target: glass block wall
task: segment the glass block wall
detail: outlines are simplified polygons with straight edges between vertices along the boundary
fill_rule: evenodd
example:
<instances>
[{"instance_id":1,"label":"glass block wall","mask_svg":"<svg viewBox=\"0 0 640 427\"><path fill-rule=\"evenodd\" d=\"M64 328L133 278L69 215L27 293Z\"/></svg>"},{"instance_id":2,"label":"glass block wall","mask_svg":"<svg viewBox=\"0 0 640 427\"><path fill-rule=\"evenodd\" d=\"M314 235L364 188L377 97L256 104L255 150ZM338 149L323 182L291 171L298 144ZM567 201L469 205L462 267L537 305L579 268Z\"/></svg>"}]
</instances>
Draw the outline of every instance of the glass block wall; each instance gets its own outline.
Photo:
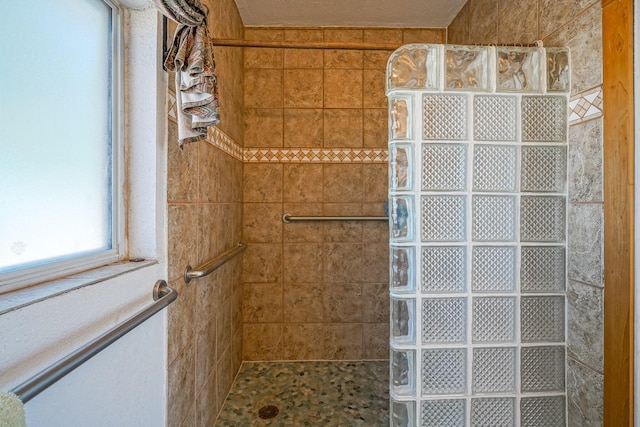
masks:
<instances>
[{"instance_id":1,"label":"glass block wall","mask_svg":"<svg viewBox=\"0 0 640 427\"><path fill-rule=\"evenodd\" d=\"M389 164L391 339L390 369L391 426L566 426L565 363L565 324L567 165L567 108L569 89L569 52L565 49L454 46L448 45L406 45L391 54L387 68L387 94L389 101Z\"/></svg>"}]
</instances>

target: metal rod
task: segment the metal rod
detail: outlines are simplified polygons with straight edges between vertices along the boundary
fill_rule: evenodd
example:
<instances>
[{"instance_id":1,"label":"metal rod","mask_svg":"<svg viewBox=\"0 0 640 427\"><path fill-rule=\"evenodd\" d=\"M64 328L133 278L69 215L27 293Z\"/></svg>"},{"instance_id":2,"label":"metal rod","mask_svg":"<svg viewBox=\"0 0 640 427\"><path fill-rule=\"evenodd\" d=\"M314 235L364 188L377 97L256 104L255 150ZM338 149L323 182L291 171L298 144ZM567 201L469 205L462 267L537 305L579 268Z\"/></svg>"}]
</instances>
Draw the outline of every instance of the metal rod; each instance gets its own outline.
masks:
<instances>
[{"instance_id":1,"label":"metal rod","mask_svg":"<svg viewBox=\"0 0 640 427\"><path fill-rule=\"evenodd\" d=\"M22 402L26 403L75 369L145 321L152 316L166 307L174 301L178 295L177 291L169 287L165 280L158 280L155 284L153 292L155 302L145 309L139 312L65 357L14 388L10 391L18 396Z\"/></svg>"},{"instance_id":2,"label":"metal rod","mask_svg":"<svg viewBox=\"0 0 640 427\"><path fill-rule=\"evenodd\" d=\"M325 49L348 50L384 50L393 51L399 48L401 44L362 43L316 42L265 41L256 41L233 39L220 39L214 38L213 43L214 47L218 46L235 47L275 48L302 49Z\"/></svg>"},{"instance_id":3,"label":"metal rod","mask_svg":"<svg viewBox=\"0 0 640 427\"><path fill-rule=\"evenodd\" d=\"M228 261L246 250L247 246L240 242L237 246L220 254L220 255L198 266L193 270L190 265L186 267L184 274L184 279L185 283L189 283L191 279L204 277L210 274Z\"/></svg>"},{"instance_id":4,"label":"metal rod","mask_svg":"<svg viewBox=\"0 0 640 427\"><path fill-rule=\"evenodd\" d=\"M282 217L283 223L288 223L302 221L388 221L388 216L292 216L286 212Z\"/></svg>"}]
</instances>

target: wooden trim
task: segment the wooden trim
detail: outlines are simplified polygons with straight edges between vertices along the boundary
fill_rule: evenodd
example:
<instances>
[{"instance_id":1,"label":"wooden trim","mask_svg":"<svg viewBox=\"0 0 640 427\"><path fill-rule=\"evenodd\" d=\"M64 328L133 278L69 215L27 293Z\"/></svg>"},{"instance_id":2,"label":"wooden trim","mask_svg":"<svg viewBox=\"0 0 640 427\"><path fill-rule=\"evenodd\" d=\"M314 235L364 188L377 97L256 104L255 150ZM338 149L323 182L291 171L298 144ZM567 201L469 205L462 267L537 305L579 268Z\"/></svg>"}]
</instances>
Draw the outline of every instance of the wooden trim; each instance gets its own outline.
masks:
<instances>
[{"instance_id":1,"label":"wooden trim","mask_svg":"<svg viewBox=\"0 0 640 427\"><path fill-rule=\"evenodd\" d=\"M603 53L604 141L604 279L605 287L604 314L604 427L633 426L634 420L634 201L634 128L633 45L633 0L603 0Z\"/></svg>"}]
</instances>

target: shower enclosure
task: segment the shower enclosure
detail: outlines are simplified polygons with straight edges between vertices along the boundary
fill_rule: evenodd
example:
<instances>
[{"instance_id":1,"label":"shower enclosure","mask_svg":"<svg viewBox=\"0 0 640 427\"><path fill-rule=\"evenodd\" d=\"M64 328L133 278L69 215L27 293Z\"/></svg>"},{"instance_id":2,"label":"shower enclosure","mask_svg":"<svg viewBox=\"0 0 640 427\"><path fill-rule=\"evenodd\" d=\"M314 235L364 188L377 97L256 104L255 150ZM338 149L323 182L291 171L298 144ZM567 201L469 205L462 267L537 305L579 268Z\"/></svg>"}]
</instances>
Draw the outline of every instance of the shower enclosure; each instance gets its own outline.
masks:
<instances>
[{"instance_id":1,"label":"shower enclosure","mask_svg":"<svg viewBox=\"0 0 640 427\"><path fill-rule=\"evenodd\" d=\"M567 106L569 91L569 51L563 48L454 46L450 45L406 45L391 54L387 67L387 93L389 105L390 294L391 298L390 403L391 426L566 426L565 343Z\"/></svg>"}]
</instances>

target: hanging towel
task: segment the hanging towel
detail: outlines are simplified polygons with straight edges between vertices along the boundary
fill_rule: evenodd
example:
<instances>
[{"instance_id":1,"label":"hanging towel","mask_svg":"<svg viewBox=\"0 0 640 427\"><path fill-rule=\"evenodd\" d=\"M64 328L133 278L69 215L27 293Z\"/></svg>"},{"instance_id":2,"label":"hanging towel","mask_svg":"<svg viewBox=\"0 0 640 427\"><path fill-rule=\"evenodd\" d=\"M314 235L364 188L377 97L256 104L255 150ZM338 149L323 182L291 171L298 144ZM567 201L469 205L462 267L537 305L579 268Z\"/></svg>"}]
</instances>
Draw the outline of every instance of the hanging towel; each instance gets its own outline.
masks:
<instances>
[{"instance_id":1,"label":"hanging towel","mask_svg":"<svg viewBox=\"0 0 640 427\"><path fill-rule=\"evenodd\" d=\"M23 404L19 397L12 393L4 392L0 392L0 427L26 427L24 408Z\"/></svg>"}]
</instances>

